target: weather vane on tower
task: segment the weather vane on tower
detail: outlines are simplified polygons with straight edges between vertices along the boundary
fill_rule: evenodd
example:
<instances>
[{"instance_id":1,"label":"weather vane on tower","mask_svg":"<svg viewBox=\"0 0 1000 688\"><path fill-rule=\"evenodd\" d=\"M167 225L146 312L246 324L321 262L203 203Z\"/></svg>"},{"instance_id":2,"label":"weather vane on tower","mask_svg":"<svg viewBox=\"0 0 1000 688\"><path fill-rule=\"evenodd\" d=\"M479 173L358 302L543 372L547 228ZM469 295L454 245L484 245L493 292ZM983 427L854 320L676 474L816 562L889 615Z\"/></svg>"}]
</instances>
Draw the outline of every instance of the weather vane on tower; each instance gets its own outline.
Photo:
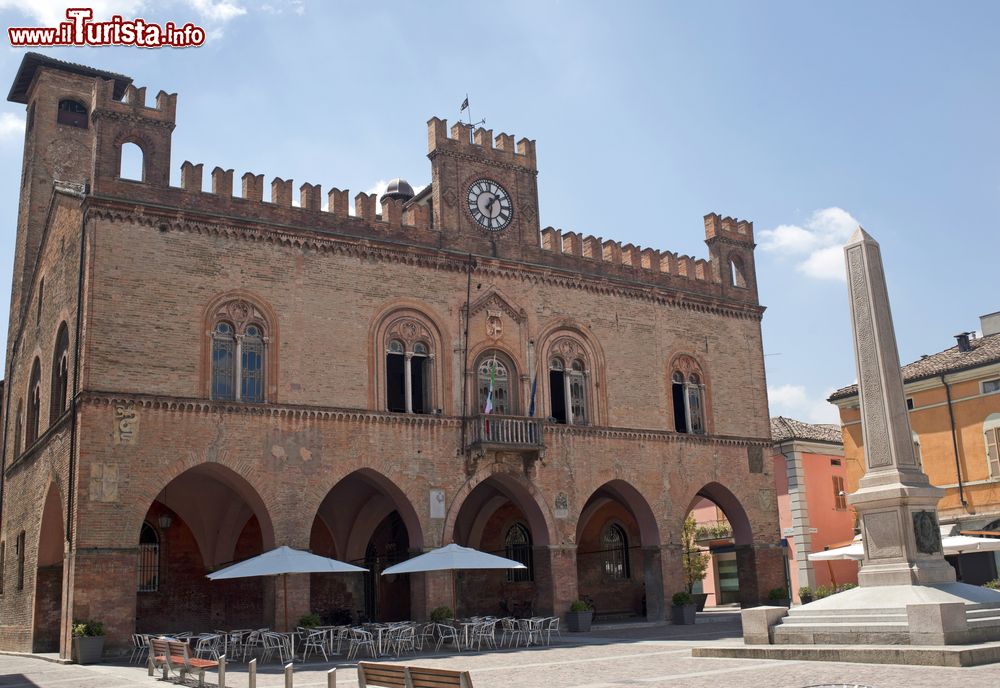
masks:
<instances>
[{"instance_id":1,"label":"weather vane on tower","mask_svg":"<svg viewBox=\"0 0 1000 688\"><path fill-rule=\"evenodd\" d=\"M473 131L475 127L487 123L485 118L475 123L472 122L471 108L470 108L468 95L467 94L461 105L460 109L460 113L468 111L469 127L469 133L470 139L469 143L473 143Z\"/></svg>"}]
</instances>

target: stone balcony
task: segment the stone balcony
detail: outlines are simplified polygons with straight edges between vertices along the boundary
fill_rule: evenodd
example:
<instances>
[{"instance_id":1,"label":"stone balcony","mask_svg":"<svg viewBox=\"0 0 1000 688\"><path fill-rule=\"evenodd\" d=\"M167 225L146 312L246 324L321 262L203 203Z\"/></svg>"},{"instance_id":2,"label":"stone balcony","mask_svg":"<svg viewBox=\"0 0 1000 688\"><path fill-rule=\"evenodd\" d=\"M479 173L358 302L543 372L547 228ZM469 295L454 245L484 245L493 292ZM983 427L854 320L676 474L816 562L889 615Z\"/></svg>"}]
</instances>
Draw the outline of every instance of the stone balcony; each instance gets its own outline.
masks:
<instances>
[{"instance_id":1,"label":"stone balcony","mask_svg":"<svg viewBox=\"0 0 1000 688\"><path fill-rule=\"evenodd\" d=\"M491 414L475 416L472 420L471 446L486 450L532 451L540 452L544 449L543 432L543 424L541 419L519 416L507 416Z\"/></svg>"}]
</instances>

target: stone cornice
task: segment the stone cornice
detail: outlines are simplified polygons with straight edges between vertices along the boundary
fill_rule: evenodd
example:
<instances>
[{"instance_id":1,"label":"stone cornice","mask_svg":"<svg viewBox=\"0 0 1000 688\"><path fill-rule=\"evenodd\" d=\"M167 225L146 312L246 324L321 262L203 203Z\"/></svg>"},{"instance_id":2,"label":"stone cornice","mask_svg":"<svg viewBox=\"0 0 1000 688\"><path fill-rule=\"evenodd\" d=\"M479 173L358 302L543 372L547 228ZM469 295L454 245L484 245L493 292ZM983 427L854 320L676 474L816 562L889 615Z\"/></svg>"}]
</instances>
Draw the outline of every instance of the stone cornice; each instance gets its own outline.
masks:
<instances>
[{"instance_id":1,"label":"stone cornice","mask_svg":"<svg viewBox=\"0 0 1000 688\"><path fill-rule=\"evenodd\" d=\"M362 237L244 218L214 215L196 210L131 202L109 197L91 195L88 199L87 217L150 227L166 231L177 231L225 237L232 239L314 250L318 252L345 255L368 261L374 260L453 272L465 272L468 267L468 255L462 252L407 243L387 238ZM478 256L476 274L573 289L581 289L594 294L619 296L653 302L658 305L729 317L760 321L765 308L756 304L725 303L695 292L609 277L594 276L562 268L515 260Z\"/></svg>"},{"instance_id":2,"label":"stone cornice","mask_svg":"<svg viewBox=\"0 0 1000 688\"><path fill-rule=\"evenodd\" d=\"M279 418L329 420L367 424L402 425L459 429L462 422L461 417L429 415L388 413L358 409L306 405L241 403L194 398L106 391L83 391L80 396L81 403L93 407L109 407L119 403L131 403L141 409L200 414L227 414ZM769 447L773 444L770 438L760 438L714 435L694 435L661 430L567 425L544 423L546 435L672 442L722 446L756 446Z\"/></svg>"},{"instance_id":3,"label":"stone cornice","mask_svg":"<svg viewBox=\"0 0 1000 688\"><path fill-rule=\"evenodd\" d=\"M428 159L432 160L438 156L442 156L471 163L480 165L484 164L492 167L496 167L518 172L522 172L538 176L538 171L526 165L519 165L507 162L490 159L485 159L481 156L477 156L443 148L437 148L427 155Z\"/></svg>"}]
</instances>

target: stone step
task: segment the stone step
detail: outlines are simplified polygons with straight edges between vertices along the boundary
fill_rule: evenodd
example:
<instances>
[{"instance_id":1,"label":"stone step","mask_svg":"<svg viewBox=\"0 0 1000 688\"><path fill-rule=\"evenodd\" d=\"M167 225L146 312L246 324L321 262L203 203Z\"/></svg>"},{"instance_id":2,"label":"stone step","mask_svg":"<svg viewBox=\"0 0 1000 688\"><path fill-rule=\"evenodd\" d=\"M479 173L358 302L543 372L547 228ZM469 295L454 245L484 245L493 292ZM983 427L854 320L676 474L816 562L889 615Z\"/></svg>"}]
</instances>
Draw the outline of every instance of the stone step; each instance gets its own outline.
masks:
<instances>
[{"instance_id":1,"label":"stone step","mask_svg":"<svg viewBox=\"0 0 1000 688\"><path fill-rule=\"evenodd\" d=\"M907 619L906 613L878 615L853 614L847 615L841 614L834 617L822 615L798 615L785 617L780 624L784 626L797 626L805 624L823 624L840 623L859 624L882 623L886 622L895 623L905 623Z\"/></svg>"}]
</instances>

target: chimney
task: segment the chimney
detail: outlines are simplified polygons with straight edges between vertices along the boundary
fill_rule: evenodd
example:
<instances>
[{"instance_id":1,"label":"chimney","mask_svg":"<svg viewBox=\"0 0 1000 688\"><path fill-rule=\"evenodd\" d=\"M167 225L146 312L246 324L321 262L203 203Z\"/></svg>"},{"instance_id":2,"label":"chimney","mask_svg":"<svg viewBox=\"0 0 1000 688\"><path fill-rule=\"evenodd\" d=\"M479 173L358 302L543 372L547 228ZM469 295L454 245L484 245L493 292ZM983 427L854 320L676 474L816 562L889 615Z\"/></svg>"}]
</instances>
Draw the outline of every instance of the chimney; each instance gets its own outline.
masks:
<instances>
[{"instance_id":1,"label":"chimney","mask_svg":"<svg viewBox=\"0 0 1000 688\"><path fill-rule=\"evenodd\" d=\"M958 345L959 352L969 352L972 348L970 344L970 337L973 333L968 332L965 332L955 335Z\"/></svg>"},{"instance_id":2,"label":"chimney","mask_svg":"<svg viewBox=\"0 0 1000 688\"><path fill-rule=\"evenodd\" d=\"M994 313L981 316L980 319L982 336L984 337L997 334L1000 334L1000 311Z\"/></svg>"}]
</instances>

